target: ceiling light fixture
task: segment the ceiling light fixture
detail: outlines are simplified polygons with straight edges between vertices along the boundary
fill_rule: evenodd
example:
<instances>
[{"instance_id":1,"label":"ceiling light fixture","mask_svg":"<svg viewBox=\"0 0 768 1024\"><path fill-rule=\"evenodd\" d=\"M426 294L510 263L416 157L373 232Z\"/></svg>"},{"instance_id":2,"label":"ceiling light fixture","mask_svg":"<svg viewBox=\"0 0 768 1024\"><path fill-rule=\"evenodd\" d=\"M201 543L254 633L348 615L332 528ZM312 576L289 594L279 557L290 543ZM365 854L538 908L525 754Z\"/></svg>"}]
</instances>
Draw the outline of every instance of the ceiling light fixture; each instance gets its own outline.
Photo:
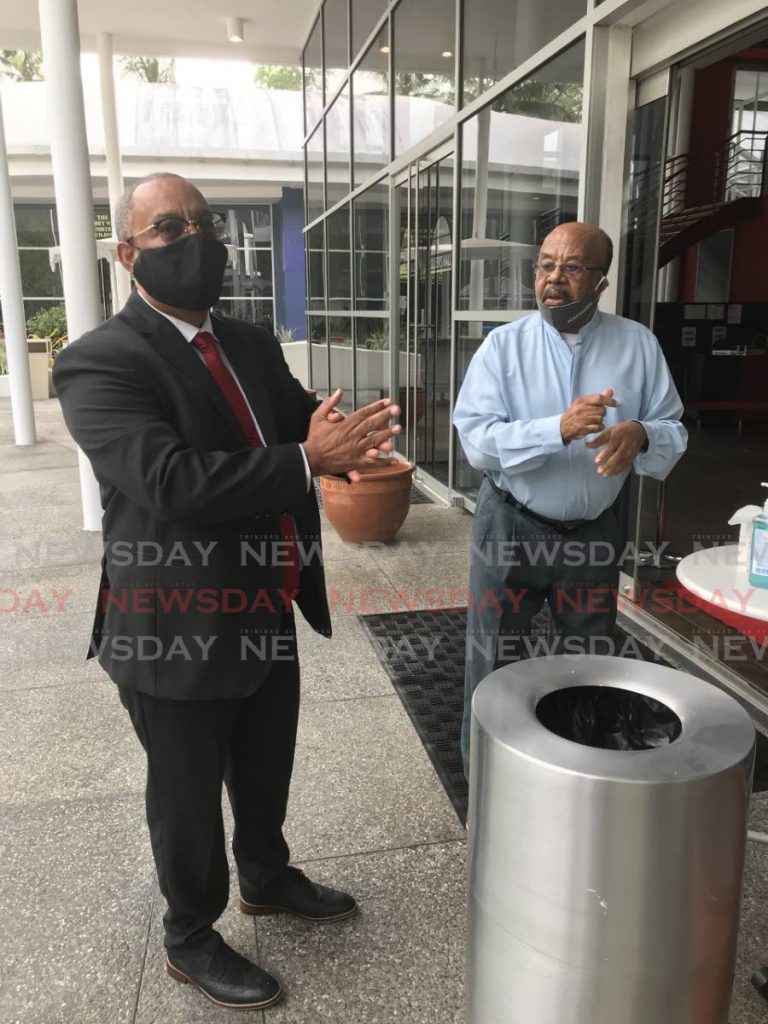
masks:
<instances>
[{"instance_id":1,"label":"ceiling light fixture","mask_svg":"<svg viewBox=\"0 0 768 1024\"><path fill-rule=\"evenodd\" d=\"M389 45L385 44L379 47L379 51L383 54L387 54L391 51Z\"/></svg>"},{"instance_id":2,"label":"ceiling light fixture","mask_svg":"<svg viewBox=\"0 0 768 1024\"><path fill-rule=\"evenodd\" d=\"M230 42L235 43L240 43L244 41L243 24L243 19L236 17L228 17L226 22L227 26L227 37Z\"/></svg>"},{"instance_id":3,"label":"ceiling light fixture","mask_svg":"<svg viewBox=\"0 0 768 1024\"><path fill-rule=\"evenodd\" d=\"M446 59L454 57L453 56L453 52L449 50L443 50L441 56Z\"/></svg>"}]
</instances>

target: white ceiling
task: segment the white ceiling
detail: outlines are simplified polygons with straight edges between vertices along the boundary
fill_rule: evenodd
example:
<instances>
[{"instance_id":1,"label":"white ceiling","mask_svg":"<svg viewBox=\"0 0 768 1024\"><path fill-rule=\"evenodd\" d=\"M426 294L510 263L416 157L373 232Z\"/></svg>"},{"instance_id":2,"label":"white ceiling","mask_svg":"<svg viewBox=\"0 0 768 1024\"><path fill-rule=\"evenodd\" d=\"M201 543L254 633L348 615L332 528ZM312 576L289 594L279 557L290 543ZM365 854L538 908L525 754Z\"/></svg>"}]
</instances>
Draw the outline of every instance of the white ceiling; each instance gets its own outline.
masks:
<instances>
[{"instance_id":1,"label":"white ceiling","mask_svg":"<svg viewBox=\"0 0 768 1024\"><path fill-rule=\"evenodd\" d=\"M297 63L319 6L318 0L172 0L78 0L78 7L82 50L95 50L97 33L104 32L112 33L115 53L140 55L197 56L236 59L240 58L263 63ZM40 45L38 5L34 0L0 0L0 32L3 48L34 48ZM240 44L228 43L226 36L226 20L228 16L243 17L245 41Z\"/></svg>"}]
</instances>

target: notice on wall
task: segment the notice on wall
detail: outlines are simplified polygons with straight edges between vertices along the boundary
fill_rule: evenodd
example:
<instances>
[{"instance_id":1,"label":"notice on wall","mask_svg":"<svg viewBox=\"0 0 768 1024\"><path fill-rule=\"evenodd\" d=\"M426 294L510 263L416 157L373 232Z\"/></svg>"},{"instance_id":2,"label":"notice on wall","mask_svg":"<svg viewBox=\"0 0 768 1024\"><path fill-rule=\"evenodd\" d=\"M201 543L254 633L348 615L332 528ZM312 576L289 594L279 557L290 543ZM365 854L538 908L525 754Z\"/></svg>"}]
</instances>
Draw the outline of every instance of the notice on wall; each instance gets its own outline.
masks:
<instances>
[{"instance_id":1,"label":"notice on wall","mask_svg":"<svg viewBox=\"0 0 768 1024\"><path fill-rule=\"evenodd\" d=\"M112 236L111 218L109 213L100 212L95 214L94 219L94 233L96 239L106 239Z\"/></svg>"},{"instance_id":2,"label":"notice on wall","mask_svg":"<svg viewBox=\"0 0 768 1024\"><path fill-rule=\"evenodd\" d=\"M683 310L683 320L702 320L706 318L706 306L699 304L685 304Z\"/></svg>"},{"instance_id":3,"label":"notice on wall","mask_svg":"<svg viewBox=\"0 0 768 1024\"><path fill-rule=\"evenodd\" d=\"M740 325L742 321L742 304L729 304L727 310L727 315L726 319L728 324Z\"/></svg>"},{"instance_id":4,"label":"notice on wall","mask_svg":"<svg viewBox=\"0 0 768 1024\"><path fill-rule=\"evenodd\" d=\"M706 304L706 318L709 320L725 320L725 305L721 304Z\"/></svg>"},{"instance_id":5,"label":"notice on wall","mask_svg":"<svg viewBox=\"0 0 768 1024\"><path fill-rule=\"evenodd\" d=\"M682 347L690 348L696 346L697 328L695 327L683 327L682 330L682 342L681 340Z\"/></svg>"},{"instance_id":6,"label":"notice on wall","mask_svg":"<svg viewBox=\"0 0 768 1024\"><path fill-rule=\"evenodd\" d=\"M717 348L725 343L727 335L727 330L725 326L712 327L712 343L713 349Z\"/></svg>"}]
</instances>

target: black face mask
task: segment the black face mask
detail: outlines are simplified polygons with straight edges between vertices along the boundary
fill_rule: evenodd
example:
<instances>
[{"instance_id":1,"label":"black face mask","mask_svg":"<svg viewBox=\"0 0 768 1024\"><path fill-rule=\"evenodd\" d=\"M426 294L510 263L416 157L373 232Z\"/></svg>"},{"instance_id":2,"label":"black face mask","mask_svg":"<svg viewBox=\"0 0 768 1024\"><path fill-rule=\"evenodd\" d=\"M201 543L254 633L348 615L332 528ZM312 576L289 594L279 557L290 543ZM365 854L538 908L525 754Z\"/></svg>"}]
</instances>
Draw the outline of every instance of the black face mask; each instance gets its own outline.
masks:
<instances>
[{"instance_id":1,"label":"black face mask","mask_svg":"<svg viewBox=\"0 0 768 1024\"><path fill-rule=\"evenodd\" d=\"M219 300L228 254L225 244L200 232L184 236L171 244L155 248L142 249L133 266L133 276L146 290L151 297L169 306L194 311L208 309Z\"/></svg>"}]
</instances>

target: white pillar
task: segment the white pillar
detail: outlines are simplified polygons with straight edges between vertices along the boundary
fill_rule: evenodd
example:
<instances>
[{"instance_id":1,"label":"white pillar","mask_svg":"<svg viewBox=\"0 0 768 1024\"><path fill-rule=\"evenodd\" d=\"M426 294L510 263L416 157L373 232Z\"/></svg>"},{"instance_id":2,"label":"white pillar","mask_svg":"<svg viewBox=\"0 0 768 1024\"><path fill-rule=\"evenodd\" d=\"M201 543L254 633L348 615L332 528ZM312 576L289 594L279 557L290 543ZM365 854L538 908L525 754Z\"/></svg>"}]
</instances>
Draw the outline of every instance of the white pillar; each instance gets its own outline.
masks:
<instances>
[{"instance_id":1,"label":"white pillar","mask_svg":"<svg viewBox=\"0 0 768 1024\"><path fill-rule=\"evenodd\" d=\"M9 374L10 395L16 445L31 445L37 443L27 345L27 338L14 212L11 190L1 99L0 100L0 299L2 303L3 323Z\"/></svg>"},{"instance_id":2,"label":"white pillar","mask_svg":"<svg viewBox=\"0 0 768 1024\"><path fill-rule=\"evenodd\" d=\"M112 35L102 32L97 35L101 92L101 99L110 214L113 219L115 206L124 189L123 174L118 127L114 77ZM114 262L114 283L116 290L113 296L113 309L115 313L124 306L131 292L130 275L119 262ZM116 236L116 226L113 220L112 233Z\"/></svg>"},{"instance_id":3,"label":"white pillar","mask_svg":"<svg viewBox=\"0 0 768 1024\"><path fill-rule=\"evenodd\" d=\"M76 0L39 0L39 8L53 174L61 248L61 268L69 337L75 339L98 325L102 321L94 227L94 215L80 66L79 32ZM78 451L84 529L96 531L101 529L102 512L98 486L87 458Z\"/></svg>"}]
</instances>

